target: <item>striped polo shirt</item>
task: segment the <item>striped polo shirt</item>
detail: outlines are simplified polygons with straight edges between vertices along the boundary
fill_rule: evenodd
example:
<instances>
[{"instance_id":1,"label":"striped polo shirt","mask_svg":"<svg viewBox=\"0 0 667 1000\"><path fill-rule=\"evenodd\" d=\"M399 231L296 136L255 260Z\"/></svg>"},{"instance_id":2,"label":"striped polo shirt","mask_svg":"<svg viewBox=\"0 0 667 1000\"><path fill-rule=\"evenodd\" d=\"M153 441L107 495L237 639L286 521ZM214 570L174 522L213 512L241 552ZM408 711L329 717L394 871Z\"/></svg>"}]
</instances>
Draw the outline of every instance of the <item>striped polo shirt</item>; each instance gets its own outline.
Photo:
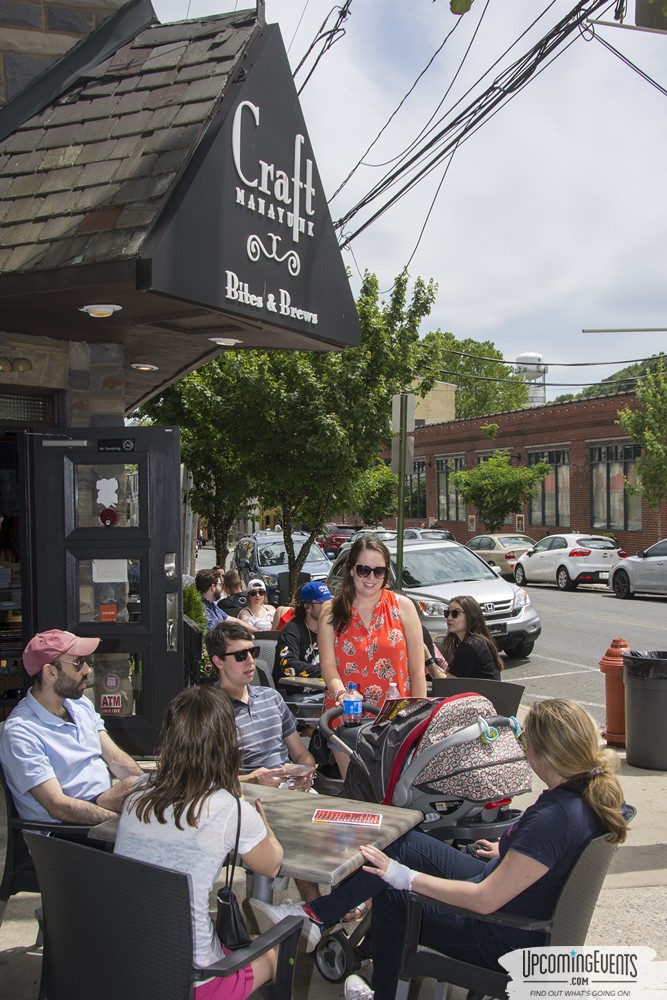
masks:
<instances>
[{"instance_id":1,"label":"striped polo shirt","mask_svg":"<svg viewBox=\"0 0 667 1000\"><path fill-rule=\"evenodd\" d=\"M252 685L247 687L248 703L232 698L232 703L236 719L241 755L241 773L245 774L260 767L278 767L289 761L289 753L284 739L297 731L294 718L281 695L273 688Z\"/></svg>"}]
</instances>

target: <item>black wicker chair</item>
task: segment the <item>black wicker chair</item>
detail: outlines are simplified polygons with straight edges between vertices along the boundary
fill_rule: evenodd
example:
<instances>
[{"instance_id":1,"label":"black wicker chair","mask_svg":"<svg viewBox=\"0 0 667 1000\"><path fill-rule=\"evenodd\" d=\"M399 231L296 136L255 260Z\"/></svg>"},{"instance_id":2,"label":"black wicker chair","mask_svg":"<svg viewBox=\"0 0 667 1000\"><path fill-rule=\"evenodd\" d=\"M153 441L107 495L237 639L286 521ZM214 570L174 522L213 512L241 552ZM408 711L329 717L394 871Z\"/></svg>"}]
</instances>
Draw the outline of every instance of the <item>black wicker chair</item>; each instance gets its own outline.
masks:
<instances>
[{"instance_id":1,"label":"black wicker chair","mask_svg":"<svg viewBox=\"0 0 667 1000\"><path fill-rule=\"evenodd\" d=\"M61 837L85 838L91 826L43 822L20 819L11 792L7 784L2 767L0 767L0 782L4 798L7 825L5 863L0 889L0 925L2 922L6 906L10 897L20 892L40 893L40 889L34 865L23 836L24 831L38 831L54 833Z\"/></svg>"},{"instance_id":2,"label":"black wicker chair","mask_svg":"<svg viewBox=\"0 0 667 1000\"><path fill-rule=\"evenodd\" d=\"M302 922L298 917L288 917L243 949L204 969L194 967L189 882L187 875L62 840L27 833L26 838L35 864L42 893L44 924L44 949L40 997L56 1000L117 1000L132 997L158 997L162 1000L192 1000L193 981L228 976L273 947L280 946L276 979L263 988L271 1000L287 1000L291 998L295 958Z\"/></svg>"}]
</instances>

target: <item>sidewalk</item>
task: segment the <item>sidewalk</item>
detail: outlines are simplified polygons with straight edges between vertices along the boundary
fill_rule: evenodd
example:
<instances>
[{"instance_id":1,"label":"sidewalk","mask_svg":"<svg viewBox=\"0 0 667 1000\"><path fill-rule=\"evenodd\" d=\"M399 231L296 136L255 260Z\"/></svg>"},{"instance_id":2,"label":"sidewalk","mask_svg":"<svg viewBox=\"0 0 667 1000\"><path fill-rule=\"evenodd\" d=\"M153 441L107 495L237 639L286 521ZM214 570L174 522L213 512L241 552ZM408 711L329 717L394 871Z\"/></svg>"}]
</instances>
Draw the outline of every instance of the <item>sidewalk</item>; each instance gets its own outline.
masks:
<instances>
[{"instance_id":1,"label":"sidewalk","mask_svg":"<svg viewBox=\"0 0 667 1000\"><path fill-rule=\"evenodd\" d=\"M588 944L611 945L648 945L656 951L658 959L667 961L667 922L665 916L665 904L667 880L667 772L639 770L626 764L624 751L617 751L620 762L620 776L627 798L638 810L628 840L618 851L602 890L587 939ZM40 898L32 894L20 894L9 900L0 932L0 978L2 1000L33 1000L37 997L40 973L41 951L34 947L37 928L34 912ZM338 1000L342 995L342 984L327 983L317 971L310 956L300 955L294 996L296 1000ZM516 800L517 804L525 808L540 792L536 782L533 792ZM419 991L419 1000L430 1000L434 984L425 982ZM5 821L4 814L0 820L0 856L4 861ZM463 991L453 991L451 1000L463 1000Z\"/></svg>"}]
</instances>

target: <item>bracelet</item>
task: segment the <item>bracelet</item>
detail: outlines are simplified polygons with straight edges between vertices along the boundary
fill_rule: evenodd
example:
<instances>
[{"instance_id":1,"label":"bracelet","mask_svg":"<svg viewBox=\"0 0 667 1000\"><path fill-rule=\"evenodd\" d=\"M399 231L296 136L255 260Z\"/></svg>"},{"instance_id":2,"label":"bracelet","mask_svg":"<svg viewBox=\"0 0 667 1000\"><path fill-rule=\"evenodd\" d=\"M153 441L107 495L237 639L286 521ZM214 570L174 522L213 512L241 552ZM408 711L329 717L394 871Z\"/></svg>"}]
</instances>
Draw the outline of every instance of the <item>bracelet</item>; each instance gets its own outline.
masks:
<instances>
[{"instance_id":1,"label":"bracelet","mask_svg":"<svg viewBox=\"0 0 667 1000\"><path fill-rule=\"evenodd\" d=\"M425 660L425 666L427 667L435 665L435 659L432 657L430 657Z\"/></svg>"},{"instance_id":2,"label":"bracelet","mask_svg":"<svg viewBox=\"0 0 667 1000\"><path fill-rule=\"evenodd\" d=\"M332 692L332 695L337 702L341 696L345 694L347 688L343 687L342 688L338 688L335 692Z\"/></svg>"}]
</instances>

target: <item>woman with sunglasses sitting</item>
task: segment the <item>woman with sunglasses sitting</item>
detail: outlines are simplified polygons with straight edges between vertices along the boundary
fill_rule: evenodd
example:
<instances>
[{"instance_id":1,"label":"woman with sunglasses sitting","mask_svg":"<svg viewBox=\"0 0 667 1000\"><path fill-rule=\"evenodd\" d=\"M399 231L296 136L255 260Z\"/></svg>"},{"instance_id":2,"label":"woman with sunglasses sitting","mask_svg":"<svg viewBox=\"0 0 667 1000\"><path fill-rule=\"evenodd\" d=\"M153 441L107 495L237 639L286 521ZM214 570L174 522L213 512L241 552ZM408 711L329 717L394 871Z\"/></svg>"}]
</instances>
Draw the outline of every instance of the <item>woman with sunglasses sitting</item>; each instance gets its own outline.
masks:
<instances>
[{"instance_id":1,"label":"woman with sunglasses sitting","mask_svg":"<svg viewBox=\"0 0 667 1000\"><path fill-rule=\"evenodd\" d=\"M322 609L318 637L321 672L327 686L325 709L341 704L347 683L355 682L364 699L377 704L382 704L391 682L396 684L401 695L426 697L424 645L421 626L416 609L410 599L385 588L391 556L385 545L373 536L361 536L351 547L343 567L341 591ZM348 759L345 754L333 751L343 777L347 769Z\"/></svg>"},{"instance_id":2,"label":"woman with sunglasses sitting","mask_svg":"<svg viewBox=\"0 0 667 1000\"><path fill-rule=\"evenodd\" d=\"M257 578L250 581L247 593L247 606L238 613L238 618L253 629L253 631L269 631L272 627L275 609L267 603L266 588L263 580Z\"/></svg>"},{"instance_id":3,"label":"woman with sunglasses sitting","mask_svg":"<svg viewBox=\"0 0 667 1000\"><path fill-rule=\"evenodd\" d=\"M481 607L473 597L464 595L450 599L448 608L445 613L448 630L442 649L448 664L447 674L458 677L481 678L500 680L500 672L504 668L494 641L488 630Z\"/></svg>"}]
</instances>

